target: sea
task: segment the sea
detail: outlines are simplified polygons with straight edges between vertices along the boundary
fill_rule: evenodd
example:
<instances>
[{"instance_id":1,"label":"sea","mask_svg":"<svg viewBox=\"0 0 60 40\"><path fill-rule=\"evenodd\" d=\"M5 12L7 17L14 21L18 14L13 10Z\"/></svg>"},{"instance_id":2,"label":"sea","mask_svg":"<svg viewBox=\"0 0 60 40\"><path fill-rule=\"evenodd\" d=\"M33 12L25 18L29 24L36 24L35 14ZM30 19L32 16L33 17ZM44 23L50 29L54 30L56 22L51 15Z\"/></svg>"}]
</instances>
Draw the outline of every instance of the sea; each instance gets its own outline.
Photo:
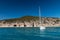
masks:
<instances>
[{"instance_id":1,"label":"sea","mask_svg":"<svg viewBox=\"0 0 60 40\"><path fill-rule=\"evenodd\" d=\"M0 40L60 40L60 27L46 27L46 29L42 30L41 31L39 27L22 27L24 28L16 27L11 27L13 28L8 27L6 28L0 28Z\"/></svg>"}]
</instances>

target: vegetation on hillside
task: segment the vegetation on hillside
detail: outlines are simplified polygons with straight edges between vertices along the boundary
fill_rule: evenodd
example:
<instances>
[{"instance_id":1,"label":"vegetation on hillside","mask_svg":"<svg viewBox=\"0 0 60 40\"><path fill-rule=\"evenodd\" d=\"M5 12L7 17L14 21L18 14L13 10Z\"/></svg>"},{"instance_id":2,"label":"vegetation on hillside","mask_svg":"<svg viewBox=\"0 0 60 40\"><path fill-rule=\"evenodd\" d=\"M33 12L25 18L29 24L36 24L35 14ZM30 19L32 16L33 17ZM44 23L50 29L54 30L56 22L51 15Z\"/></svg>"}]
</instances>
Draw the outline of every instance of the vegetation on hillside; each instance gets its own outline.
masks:
<instances>
[{"instance_id":1,"label":"vegetation on hillside","mask_svg":"<svg viewBox=\"0 0 60 40\"><path fill-rule=\"evenodd\" d=\"M10 19L3 20L3 21L11 23L12 22L23 22L28 21L26 22L34 21L38 21L39 19L39 17L37 16L23 16L23 17ZM59 18L49 17L42 17L43 24L44 23L54 23L52 22L56 23L59 23L60 21L60 19Z\"/></svg>"},{"instance_id":2,"label":"vegetation on hillside","mask_svg":"<svg viewBox=\"0 0 60 40\"><path fill-rule=\"evenodd\" d=\"M15 22L17 21L20 22L18 21L22 22L26 21L30 22L31 21L35 21L39 19L39 17L35 16L24 16L20 18L19 18L7 19L3 21L10 22Z\"/></svg>"}]
</instances>

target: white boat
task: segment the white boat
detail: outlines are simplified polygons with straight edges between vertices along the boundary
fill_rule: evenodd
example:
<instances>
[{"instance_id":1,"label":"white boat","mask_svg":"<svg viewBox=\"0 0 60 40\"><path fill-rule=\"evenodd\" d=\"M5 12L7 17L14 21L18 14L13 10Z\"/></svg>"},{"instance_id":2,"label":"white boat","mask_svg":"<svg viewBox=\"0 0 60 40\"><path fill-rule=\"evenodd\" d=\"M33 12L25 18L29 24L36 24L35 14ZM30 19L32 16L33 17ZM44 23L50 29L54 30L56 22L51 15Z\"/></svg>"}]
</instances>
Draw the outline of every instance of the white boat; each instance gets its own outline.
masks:
<instances>
[{"instance_id":1,"label":"white boat","mask_svg":"<svg viewBox=\"0 0 60 40\"><path fill-rule=\"evenodd\" d=\"M43 30L47 28L43 26L40 26L40 30Z\"/></svg>"},{"instance_id":2,"label":"white boat","mask_svg":"<svg viewBox=\"0 0 60 40\"><path fill-rule=\"evenodd\" d=\"M41 25L42 23L42 21L41 18L42 20L41 15L41 11L39 6L39 19ZM40 25L39 29L40 27L40 31L41 30L47 29L45 28L47 27Z\"/></svg>"}]
</instances>

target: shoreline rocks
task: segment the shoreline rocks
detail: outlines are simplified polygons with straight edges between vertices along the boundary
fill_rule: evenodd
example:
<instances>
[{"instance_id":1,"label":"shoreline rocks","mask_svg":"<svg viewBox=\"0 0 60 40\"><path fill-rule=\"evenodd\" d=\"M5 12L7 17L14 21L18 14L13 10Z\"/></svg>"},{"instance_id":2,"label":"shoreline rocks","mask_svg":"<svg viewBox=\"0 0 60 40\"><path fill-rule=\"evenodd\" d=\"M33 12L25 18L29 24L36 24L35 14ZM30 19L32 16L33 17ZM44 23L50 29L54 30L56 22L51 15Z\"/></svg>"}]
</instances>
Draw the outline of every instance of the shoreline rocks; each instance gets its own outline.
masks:
<instances>
[{"instance_id":1,"label":"shoreline rocks","mask_svg":"<svg viewBox=\"0 0 60 40\"><path fill-rule=\"evenodd\" d=\"M38 27L42 26L47 27L57 27L58 26L59 28L60 24L60 18L52 18L44 17L40 18L40 19L39 21L39 17L29 16L27 16L25 17L13 19L9 19L0 21L0 27Z\"/></svg>"}]
</instances>

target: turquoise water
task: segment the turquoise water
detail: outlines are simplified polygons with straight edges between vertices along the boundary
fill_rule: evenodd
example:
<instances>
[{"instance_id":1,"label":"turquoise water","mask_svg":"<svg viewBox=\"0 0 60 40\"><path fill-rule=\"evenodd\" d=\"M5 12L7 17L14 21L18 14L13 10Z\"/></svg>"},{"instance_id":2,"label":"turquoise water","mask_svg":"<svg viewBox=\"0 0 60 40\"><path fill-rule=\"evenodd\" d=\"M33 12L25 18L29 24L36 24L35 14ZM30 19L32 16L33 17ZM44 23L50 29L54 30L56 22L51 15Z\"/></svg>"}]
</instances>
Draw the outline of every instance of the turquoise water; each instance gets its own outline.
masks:
<instances>
[{"instance_id":1,"label":"turquoise water","mask_svg":"<svg viewBox=\"0 0 60 40\"><path fill-rule=\"evenodd\" d=\"M58 27L47 28L44 30L40 30L39 28L35 28L33 27L31 28L0 28L0 40L60 40L60 28Z\"/></svg>"}]
</instances>

